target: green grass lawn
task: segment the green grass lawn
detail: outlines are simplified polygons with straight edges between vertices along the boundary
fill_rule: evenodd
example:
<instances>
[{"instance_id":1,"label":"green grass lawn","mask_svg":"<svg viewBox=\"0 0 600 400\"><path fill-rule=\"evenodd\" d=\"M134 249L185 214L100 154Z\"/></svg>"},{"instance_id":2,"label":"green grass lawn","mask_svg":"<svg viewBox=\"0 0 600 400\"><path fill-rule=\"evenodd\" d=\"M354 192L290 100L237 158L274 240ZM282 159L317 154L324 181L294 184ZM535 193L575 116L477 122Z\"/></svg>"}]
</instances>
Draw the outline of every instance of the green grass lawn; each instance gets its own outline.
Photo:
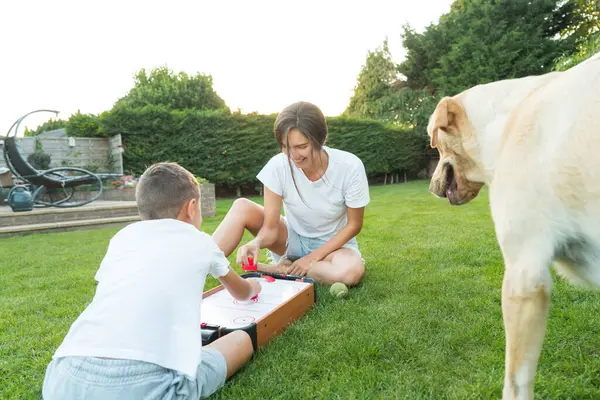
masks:
<instances>
[{"instance_id":1,"label":"green grass lawn","mask_svg":"<svg viewBox=\"0 0 600 400\"><path fill-rule=\"evenodd\" d=\"M358 239L367 263L367 271L363 283L344 300L333 300L325 287L318 287L319 302L314 308L262 351L213 398L221 399L294 399L317 398L361 399L382 398L407 399L447 399L500 398L504 371L504 335L500 302L503 266L488 208L487 191L472 203L461 207L453 207L429 194L426 181L371 188L372 202L367 208L365 226ZM89 231L0 239L0 399L39 398L45 367L73 321L90 301L95 289L94 275L110 238L117 230L113 228ZM600 398L600 294L587 292L557 280L554 288L548 330L535 383L537 398L551 399ZM204 221L203 230L212 233L232 202L218 201L218 217ZM207 289L217 282L209 279Z\"/></svg>"}]
</instances>

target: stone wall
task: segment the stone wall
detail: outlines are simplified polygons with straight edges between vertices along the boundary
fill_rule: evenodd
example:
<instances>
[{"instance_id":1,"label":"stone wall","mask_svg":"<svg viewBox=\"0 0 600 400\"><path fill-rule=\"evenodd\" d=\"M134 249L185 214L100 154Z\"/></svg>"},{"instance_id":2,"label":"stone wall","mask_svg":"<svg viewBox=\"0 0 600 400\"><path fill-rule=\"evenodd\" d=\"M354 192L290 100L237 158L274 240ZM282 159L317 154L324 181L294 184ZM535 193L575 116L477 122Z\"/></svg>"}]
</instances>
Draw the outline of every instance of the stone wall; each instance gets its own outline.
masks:
<instances>
[{"instance_id":1,"label":"stone wall","mask_svg":"<svg viewBox=\"0 0 600 400\"><path fill-rule=\"evenodd\" d=\"M216 205L215 188L214 184L201 184L201 208L202 216L207 218L216 216ZM135 201L135 189L131 188L125 189L117 189L109 188L104 190L99 200L112 201ZM76 191L74 197L75 200L85 200L96 195L98 192Z\"/></svg>"},{"instance_id":2,"label":"stone wall","mask_svg":"<svg viewBox=\"0 0 600 400\"><path fill-rule=\"evenodd\" d=\"M215 188L214 184L201 184L201 201L202 217L216 217L216 203Z\"/></svg>"},{"instance_id":3,"label":"stone wall","mask_svg":"<svg viewBox=\"0 0 600 400\"><path fill-rule=\"evenodd\" d=\"M121 135L117 135L110 138L82 138L78 137L74 138L62 137L21 137L17 139L18 146L24 159L35 152L37 139L44 153L49 154L51 158L50 168L70 166L88 169L92 172L105 173L123 173L123 162L121 144ZM3 157L0 157L0 167L6 167Z\"/></svg>"}]
</instances>

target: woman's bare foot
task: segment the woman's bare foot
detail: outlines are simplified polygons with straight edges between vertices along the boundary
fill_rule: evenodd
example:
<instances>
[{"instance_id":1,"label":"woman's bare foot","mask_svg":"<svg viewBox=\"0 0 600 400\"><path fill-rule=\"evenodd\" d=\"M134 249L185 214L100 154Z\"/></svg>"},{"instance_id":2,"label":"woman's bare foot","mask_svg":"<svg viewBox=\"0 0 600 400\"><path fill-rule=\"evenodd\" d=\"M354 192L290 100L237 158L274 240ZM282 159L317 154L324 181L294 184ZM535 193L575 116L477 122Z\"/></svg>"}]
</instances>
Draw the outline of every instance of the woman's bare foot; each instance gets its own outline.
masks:
<instances>
[{"instance_id":1,"label":"woman's bare foot","mask_svg":"<svg viewBox=\"0 0 600 400\"><path fill-rule=\"evenodd\" d=\"M270 273L285 274L289 272L290 267L292 263L289 259L283 259L277 264L270 264L258 263L257 266L258 271Z\"/></svg>"}]
</instances>

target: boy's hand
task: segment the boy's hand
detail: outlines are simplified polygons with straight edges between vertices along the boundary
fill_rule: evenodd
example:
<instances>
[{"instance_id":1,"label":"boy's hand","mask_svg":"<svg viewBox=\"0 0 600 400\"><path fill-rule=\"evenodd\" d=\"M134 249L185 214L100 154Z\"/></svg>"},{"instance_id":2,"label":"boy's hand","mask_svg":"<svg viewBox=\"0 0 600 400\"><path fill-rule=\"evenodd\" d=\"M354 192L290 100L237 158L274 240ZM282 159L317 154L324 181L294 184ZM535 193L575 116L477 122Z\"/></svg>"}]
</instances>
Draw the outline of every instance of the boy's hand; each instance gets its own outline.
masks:
<instances>
[{"instance_id":1,"label":"boy's hand","mask_svg":"<svg viewBox=\"0 0 600 400\"><path fill-rule=\"evenodd\" d=\"M254 257L254 260L258 260L259 252L260 248L259 244L253 241L251 241L244 245L239 248L237 253L236 262L239 265L244 265L248 263L248 257L250 256Z\"/></svg>"},{"instance_id":2,"label":"boy's hand","mask_svg":"<svg viewBox=\"0 0 600 400\"><path fill-rule=\"evenodd\" d=\"M229 271L226 275L219 278L219 280L224 286L227 291L237 300L246 301L259 294L262 290L260 283L255 279L249 278L245 279L240 276L230 267Z\"/></svg>"},{"instance_id":3,"label":"boy's hand","mask_svg":"<svg viewBox=\"0 0 600 400\"><path fill-rule=\"evenodd\" d=\"M253 297L257 295L262 291L262 287L260 283L255 279L250 278L246 280L250 283L254 294L252 297Z\"/></svg>"}]
</instances>

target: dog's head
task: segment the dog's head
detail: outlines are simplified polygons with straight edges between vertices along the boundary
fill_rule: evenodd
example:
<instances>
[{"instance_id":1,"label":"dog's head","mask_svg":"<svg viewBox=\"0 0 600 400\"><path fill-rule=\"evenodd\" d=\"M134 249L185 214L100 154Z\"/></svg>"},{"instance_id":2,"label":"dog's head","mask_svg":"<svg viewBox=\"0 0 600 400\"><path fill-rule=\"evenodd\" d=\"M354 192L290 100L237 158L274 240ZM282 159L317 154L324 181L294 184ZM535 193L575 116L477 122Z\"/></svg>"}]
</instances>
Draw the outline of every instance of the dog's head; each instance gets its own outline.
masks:
<instances>
[{"instance_id":1,"label":"dog's head","mask_svg":"<svg viewBox=\"0 0 600 400\"><path fill-rule=\"evenodd\" d=\"M474 132L464 108L456 98L445 97L438 104L430 118L427 130L430 137L431 147L436 148L440 154L440 160L435 170L430 183L430 192L439 197L446 197L451 205L461 205L467 203L476 197L483 185L481 181L468 178L482 175L481 167L473 157L472 149L474 141Z\"/></svg>"}]
</instances>

